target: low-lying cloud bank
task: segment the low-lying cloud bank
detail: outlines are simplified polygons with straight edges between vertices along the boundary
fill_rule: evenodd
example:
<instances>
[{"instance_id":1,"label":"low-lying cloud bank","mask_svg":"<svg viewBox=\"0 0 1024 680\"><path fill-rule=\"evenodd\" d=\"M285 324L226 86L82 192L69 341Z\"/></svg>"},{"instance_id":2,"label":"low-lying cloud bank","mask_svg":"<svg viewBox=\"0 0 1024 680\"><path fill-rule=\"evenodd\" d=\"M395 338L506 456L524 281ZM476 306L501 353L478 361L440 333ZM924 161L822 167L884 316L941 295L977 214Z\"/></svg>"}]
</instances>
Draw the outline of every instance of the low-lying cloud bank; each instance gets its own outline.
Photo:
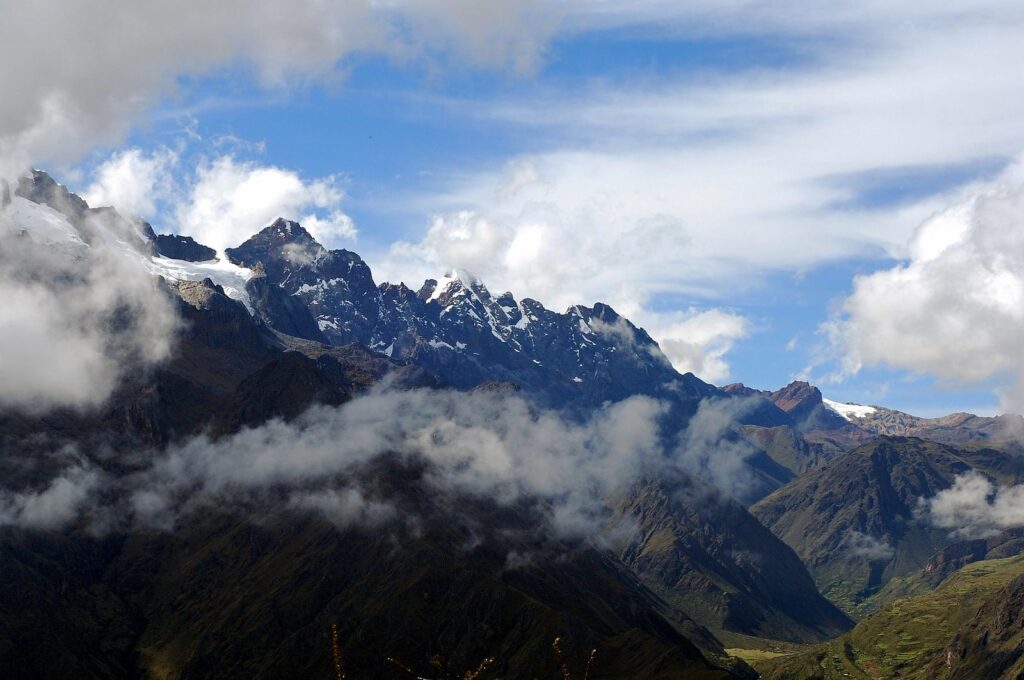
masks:
<instances>
[{"instance_id":1,"label":"low-lying cloud bank","mask_svg":"<svg viewBox=\"0 0 1024 680\"><path fill-rule=\"evenodd\" d=\"M318 512L339 526L375 526L394 520L416 522L381 485L389 470L420 470L410 479L432 499L476 498L505 507L531 507L560 537L600 537L611 513L606 500L644 476L676 469L699 477L730 494L744 481L740 448L724 463L707 454L716 436L724 437L729 425L713 403L704 405L678 447L666 447L662 425L667 405L641 395L603 407L584 422L574 422L549 411L537 411L519 396L429 390L393 391L380 388L337 408L315 407L290 424L277 420L216 440L203 435L167 449L125 458L135 471L118 476L98 474L87 464L75 463L39 490L0 494L0 523L35 528L54 528L75 523L91 531L142 529L171 530L190 514L209 507L267 508L273 505Z\"/></svg>"},{"instance_id":2,"label":"low-lying cloud bank","mask_svg":"<svg viewBox=\"0 0 1024 680\"><path fill-rule=\"evenodd\" d=\"M921 510L934 526L948 530L956 536L967 538L983 538L997 533L1002 530L1024 526L1024 484L998 487L980 473L971 472L957 477L953 486L940 492L930 499L921 499Z\"/></svg>"}]
</instances>

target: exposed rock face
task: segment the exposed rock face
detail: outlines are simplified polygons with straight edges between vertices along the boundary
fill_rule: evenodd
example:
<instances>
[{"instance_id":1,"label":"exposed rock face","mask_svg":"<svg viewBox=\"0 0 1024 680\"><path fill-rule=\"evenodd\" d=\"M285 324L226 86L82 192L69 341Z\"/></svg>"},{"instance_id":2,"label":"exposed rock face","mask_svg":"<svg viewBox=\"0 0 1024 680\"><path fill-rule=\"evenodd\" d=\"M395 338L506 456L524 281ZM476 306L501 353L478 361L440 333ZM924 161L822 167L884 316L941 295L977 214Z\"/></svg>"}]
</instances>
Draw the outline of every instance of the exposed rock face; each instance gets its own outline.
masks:
<instances>
[{"instance_id":1,"label":"exposed rock face","mask_svg":"<svg viewBox=\"0 0 1024 680\"><path fill-rule=\"evenodd\" d=\"M848 426L847 420L824 407L822 395L819 389L802 381L796 381L770 394L770 398L777 406L791 417L798 428L803 430L824 429L838 429Z\"/></svg>"},{"instance_id":2,"label":"exposed rock face","mask_svg":"<svg viewBox=\"0 0 1024 680\"><path fill-rule=\"evenodd\" d=\"M155 253L168 258L193 262L201 262L215 260L217 251L204 245L197 243L193 238L186 236L160 234L162 235L154 235L153 240Z\"/></svg>"},{"instance_id":3,"label":"exposed rock face","mask_svg":"<svg viewBox=\"0 0 1024 680\"><path fill-rule=\"evenodd\" d=\"M1024 417L1017 415L1004 415L993 417L986 417L965 413L956 413L936 418L922 418L884 407L875 407L872 412L862 417L857 417L850 419L861 428L876 435L914 436L954 445L985 441L1018 440L1024 435Z\"/></svg>"},{"instance_id":4,"label":"exposed rock face","mask_svg":"<svg viewBox=\"0 0 1024 680\"><path fill-rule=\"evenodd\" d=\"M234 432L244 426L255 427L275 417L288 421L292 420L316 404L338 406L351 399L351 394L317 366L317 362L297 352L288 351L284 353L243 380L229 399L215 428L226 433Z\"/></svg>"},{"instance_id":5,"label":"exposed rock face","mask_svg":"<svg viewBox=\"0 0 1024 680\"><path fill-rule=\"evenodd\" d=\"M77 231L84 242L90 244L101 241L100 232L113 233L118 238L141 252L148 252L151 246L145 229L148 225L140 221L127 219L111 207L101 207L91 208L84 199L68 190L64 185L59 184L44 171L34 170L29 174L20 178L15 194L32 202L49 207L65 216Z\"/></svg>"},{"instance_id":6,"label":"exposed rock face","mask_svg":"<svg viewBox=\"0 0 1024 680\"><path fill-rule=\"evenodd\" d=\"M920 571L926 583L933 587L937 586L950 575L966 565L984 559L988 551L987 541L983 539L957 542L942 549L931 558Z\"/></svg>"},{"instance_id":7,"label":"exposed rock face","mask_svg":"<svg viewBox=\"0 0 1024 680\"><path fill-rule=\"evenodd\" d=\"M73 222L83 220L88 213L89 207L85 200L70 191L63 185L59 184L46 173L39 170L34 170L29 174L20 178L16 192L17 195L39 204L46 205L59 212L68 216Z\"/></svg>"},{"instance_id":8,"label":"exposed rock face","mask_svg":"<svg viewBox=\"0 0 1024 680\"><path fill-rule=\"evenodd\" d=\"M956 542L945 547L933 556L921 570L922 580L932 587L936 587L952 574L968 564L987 559L997 559L1009 557L1024 553L1024 529L1010 529L985 539L975 539Z\"/></svg>"},{"instance_id":9,"label":"exposed rock face","mask_svg":"<svg viewBox=\"0 0 1024 680\"><path fill-rule=\"evenodd\" d=\"M255 314L270 327L277 331L295 337L325 343L326 339L307 308L300 298L289 294L280 287L270 283L265 275L256 275L246 283L246 291Z\"/></svg>"},{"instance_id":10,"label":"exposed rock face","mask_svg":"<svg viewBox=\"0 0 1024 680\"><path fill-rule=\"evenodd\" d=\"M647 333L602 304L572 307L563 314L550 311L534 300L516 301L509 292L496 297L479 281L468 275L453 275L440 281L429 280L416 292L402 284L375 284L368 266L350 250L326 250L295 222L280 219L238 247L225 251L232 262L247 267L262 266L268 282L303 301L316 320L324 337L332 344L360 343L395 358L419 363L456 388L470 388L487 380L516 382L530 395L553 404L595 405L635 394L655 394L672 400L694 402L718 391L690 374L680 375L675 371Z\"/></svg>"}]
</instances>

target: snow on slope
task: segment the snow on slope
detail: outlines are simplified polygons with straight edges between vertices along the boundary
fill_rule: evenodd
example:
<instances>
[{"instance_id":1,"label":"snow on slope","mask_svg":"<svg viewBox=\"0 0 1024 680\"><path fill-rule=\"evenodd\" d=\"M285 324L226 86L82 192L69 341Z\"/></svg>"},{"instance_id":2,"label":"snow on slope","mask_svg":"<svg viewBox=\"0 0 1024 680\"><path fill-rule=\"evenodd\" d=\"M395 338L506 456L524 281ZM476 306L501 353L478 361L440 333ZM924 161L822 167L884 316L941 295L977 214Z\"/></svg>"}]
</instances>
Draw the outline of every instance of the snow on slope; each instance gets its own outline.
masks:
<instances>
[{"instance_id":1,"label":"snow on slope","mask_svg":"<svg viewBox=\"0 0 1024 680\"><path fill-rule=\"evenodd\" d=\"M3 210L2 219L7 226L16 233L25 232L35 243L79 248L87 247L78 232L65 216L49 207L32 202L19 196L13 196L11 204Z\"/></svg>"},{"instance_id":2,"label":"snow on slope","mask_svg":"<svg viewBox=\"0 0 1024 680\"><path fill-rule=\"evenodd\" d=\"M823 398L824 405L847 420L854 418L862 418L874 413L878 410L874 407L857 404L842 403Z\"/></svg>"},{"instance_id":3,"label":"snow on slope","mask_svg":"<svg viewBox=\"0 0 1024 680\"><path fill-rule=\"evenodd\" d=\"M181 281L198 281L209 278L215 283L223 287L228 296L242 302L252 311L245 284L252 276L251 270L232 264L225 258L198 263L172 259L160 256L150 256L133 247L122 236L104 229L104 224L102 220L94 224L103 243L125 257L137 262L153 275ZM79 251L88 247L73 224L62 214L45 205L38 204L18 196L14 196L11 203L0 212L0 225L4 225L15 233L25 233L33 242Z\"/></svg>"},{"instance_id":4,"label":"snow on slope","mask_svg":"<svg viewBox=\"0 0 1024 680\"><path fill-rule=\"evenodd\" d=\"M253 309L244 285L253 276L250 269L235 265L222 256L217 260L202 262L192 262L172 259L160 256L143 257L146 268L152 273L169 279L183 281L200 281L206 278L223 287L226 294L233 299L241 301L251 313Z\"/></svg>"}]
</instances>

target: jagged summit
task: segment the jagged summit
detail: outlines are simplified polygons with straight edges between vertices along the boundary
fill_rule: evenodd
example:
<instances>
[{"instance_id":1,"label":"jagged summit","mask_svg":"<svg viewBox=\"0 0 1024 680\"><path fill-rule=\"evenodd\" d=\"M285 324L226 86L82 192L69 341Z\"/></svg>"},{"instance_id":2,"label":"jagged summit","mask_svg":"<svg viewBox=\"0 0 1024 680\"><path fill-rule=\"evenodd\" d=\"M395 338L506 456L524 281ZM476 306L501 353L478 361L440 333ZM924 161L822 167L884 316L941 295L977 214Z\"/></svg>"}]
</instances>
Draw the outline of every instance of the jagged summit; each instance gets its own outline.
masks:
<instances>
[{"instance_id":1,"label":"jagged summit","mask_svg":"<svg viewBox=\"0 0 1024 680\"><path fill-rule=\"evenodd\" d=\"M848 425L845 418L825 406L822 393L818 388L804 381L794 381L785 387L770 394L769 398L781 409L790 415L801 429L832 430L840 429Z\"/></svg>"},{"instance_id":2,"label":"jagged summit","mask_svg":"<svg viewBox=\"0 0 1024 680\"><path fill-rule=\"evenodd\" d=\"M280 288L289 297L300 300L310 312L323 339L332 344L360 343L394 358L422 364L452 386L468 388L488 380L514 382L530 393L556 403L598 403L639 393L660 394L670 386L690 400L715 393L715 389L692 376L679 376L650 336L602 302L590 307L575 305L562 314L548 309L539 302L528 298L518 301L510 291L494 296L479 277L462 270L451 270L439 279L428 279L415 293L403 284L375 283L369 266L356 254L343 249L327 250L297 223L280 218L237 247L224 251L230 261L239 266L264 270L266 282ZM280 330L296 328L294 313L277 324ZM275 315L264 310L260 313L269 325L275 326ZM261 290L258 299L266 299L267 291Z\"/></svg>"},{"instance_id":3,"label":"jagged summit","mask_svg":"<svg viewBox=\"0 0 1024 680\"><path fill-rule=\"evenodd\" d=\"M677 374L652 337L606 304L574 305L561 314L530 298L517 300L511 291L494 296L477 275L457 270L427 282L415 293L403 284L375 283L370 267L356 252L326 248L297 221L279 218L236 247L226 249L222 261L209 248L184 236L158 236L147 223L124 220L112 209L94 209L44 173L38 171L23 180L17 193L33 205L45 205L67 218L68 230L88 244L102 233L87 230L90 218L132 227L138 242L136 254L153 273L175 280L213 280L266 325L287 335L332 345L360 344L394 359L419 364L450 385L467 389L488 380L515 383L532 397L549 404L587 406L640 394L660 396L693 410L699 399L720 393L692 375Z\"/></svg>"}]
</instances>

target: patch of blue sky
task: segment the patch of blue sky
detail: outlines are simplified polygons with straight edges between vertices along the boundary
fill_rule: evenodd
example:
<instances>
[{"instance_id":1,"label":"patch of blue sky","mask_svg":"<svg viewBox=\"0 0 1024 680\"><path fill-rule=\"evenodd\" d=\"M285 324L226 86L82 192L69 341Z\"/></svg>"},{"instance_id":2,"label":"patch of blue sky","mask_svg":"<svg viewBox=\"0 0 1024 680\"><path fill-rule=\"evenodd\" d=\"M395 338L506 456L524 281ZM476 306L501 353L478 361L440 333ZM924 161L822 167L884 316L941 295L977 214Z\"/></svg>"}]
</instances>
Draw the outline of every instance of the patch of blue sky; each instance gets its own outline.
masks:
<instances>
[{"instance_id":1,"label":"patch of blue sky","mask_svg":"<svg viewBox=\"0 0 1024 680\"><path fill-rule=\"evenodd\" d=\"M833 203L827 209L840 210L848 209L861 210L884 209L904 205L946 192L974 181L993 179L1013 161L1012 157L995 156L973 159L966 162L949 165L928 165L876 168L821 179L822 183L831 188L839 190L849 195L846 199Z\"/></svg>"}]
</instances>

